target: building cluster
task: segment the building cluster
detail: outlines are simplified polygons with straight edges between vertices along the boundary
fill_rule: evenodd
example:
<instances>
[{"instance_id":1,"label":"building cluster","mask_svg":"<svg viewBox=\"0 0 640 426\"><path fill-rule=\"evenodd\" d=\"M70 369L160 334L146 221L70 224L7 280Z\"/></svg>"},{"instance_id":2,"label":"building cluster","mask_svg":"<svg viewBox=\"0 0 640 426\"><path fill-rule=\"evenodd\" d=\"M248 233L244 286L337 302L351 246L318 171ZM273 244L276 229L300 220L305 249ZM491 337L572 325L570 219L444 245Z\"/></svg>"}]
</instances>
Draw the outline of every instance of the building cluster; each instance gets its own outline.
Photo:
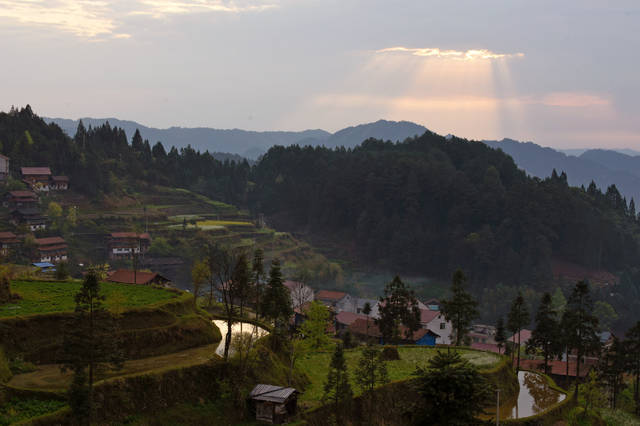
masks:
<instances>
[{"instance_id":1,"label":"building cluster","mask_svg":"<svg viewBox=\"0 0 640 426\"><path fill-rule=\"evenodd\" d=\"M380 300L355 297L347 293L340 291L321 290L317 291L302 283L294 281L286 281L284 284L289 290L295 315L294 321L297 326L303 322L310 304L315 300L328 307L332 318L332 331L339 335L348 332L360 340L382 342L382 334L374 321L380 317ZM424 345L451 344L451 338L453 331L452 323L446 320L441 311L440 302L436 299L432 299L417 303L420 311L420 329L414 332L410 338L404 338L405 333L402 329L403 343L408 344ZM371 312L365 315L365 307L368 303Z\"/></svg>"}]
</instances>

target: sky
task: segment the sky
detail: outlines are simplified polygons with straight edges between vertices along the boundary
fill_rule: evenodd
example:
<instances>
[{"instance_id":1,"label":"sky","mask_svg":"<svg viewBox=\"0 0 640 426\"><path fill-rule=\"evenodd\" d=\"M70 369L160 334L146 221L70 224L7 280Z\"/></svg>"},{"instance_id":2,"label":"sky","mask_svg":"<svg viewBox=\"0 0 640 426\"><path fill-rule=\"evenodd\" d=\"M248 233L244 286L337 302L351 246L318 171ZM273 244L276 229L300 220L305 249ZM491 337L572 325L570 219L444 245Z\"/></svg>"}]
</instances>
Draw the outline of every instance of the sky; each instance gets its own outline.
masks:
<instances>
[{"instance_id":1,"label":"sky","mask_svg":"<svg viewBox=\"0 0 640 426\"><path fill-rule=\"evenodd\" d=\"M0 0L0 110L30 104L37 114L56 118L115 117L161 128L173 126L284 130L323 129L331 131L380 119L415 121L438 133L477 139L513 138L561 148L640 148L640 30L640 5L639 1L545 0L394 0Z\"/></svg>"}]
</instances>

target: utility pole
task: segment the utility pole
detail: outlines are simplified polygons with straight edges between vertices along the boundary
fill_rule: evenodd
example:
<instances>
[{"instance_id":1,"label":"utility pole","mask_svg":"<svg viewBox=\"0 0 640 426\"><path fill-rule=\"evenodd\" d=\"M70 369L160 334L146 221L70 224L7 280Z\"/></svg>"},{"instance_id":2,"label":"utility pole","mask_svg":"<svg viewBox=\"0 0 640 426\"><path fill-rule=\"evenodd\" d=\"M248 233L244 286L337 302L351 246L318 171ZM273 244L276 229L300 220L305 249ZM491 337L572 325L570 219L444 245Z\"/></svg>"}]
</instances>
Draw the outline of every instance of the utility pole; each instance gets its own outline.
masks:
<instances>
[{"instance_id":1,"label":"utility pole","mask_svg":"<svg viewBox=\"0 0 640 426\"><path fill-rule=\"evenodd\" d=\"M500 416L500 411L499 413L500 405L500 390L501 389L497 388L497 399L496 418L496 425L499 426L500 422L499 418Z\"/></svg>"}]
</instances>

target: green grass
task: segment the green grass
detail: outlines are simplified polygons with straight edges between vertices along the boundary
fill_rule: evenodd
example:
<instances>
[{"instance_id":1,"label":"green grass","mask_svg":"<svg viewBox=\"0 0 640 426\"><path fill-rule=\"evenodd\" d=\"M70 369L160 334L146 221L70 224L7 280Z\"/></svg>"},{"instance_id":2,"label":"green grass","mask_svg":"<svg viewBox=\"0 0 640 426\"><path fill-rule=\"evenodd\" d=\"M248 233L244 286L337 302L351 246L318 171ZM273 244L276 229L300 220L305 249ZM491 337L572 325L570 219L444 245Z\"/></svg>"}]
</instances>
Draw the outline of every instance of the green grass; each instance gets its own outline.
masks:
<instances>
[{"instance_id":1,"label":"green grass","mask_svg":"<svg viewBox=\"0 0 640 426\"><path fill-rule=\"evenodd\" d=\"M28 399L13 399L1 405L0 406L0 426L10 425L10 424L31 418L40 416L57 410L66 405L64 401L50 400Z\"/></svg>"},{"instance_id":2,"label":"green grass","mask_svg":"<svg viewBox=\"0 0 640 426\"><path fill-rule=\"evenodd\" d=\"M197 226L201 228L214 226L253 226L253 223L244 221L219 220L218 220L205 220L196 222Z\"/></svg>"},{"instance_id":3,"label":"green grass","mask_svg":"<svg viewBox=\"0 0 640 426\"><path fill-rule=\"evenodd\" d=\"M613 426L623 426L640 425L640 419L634 415L620 409L613 410L604 407L601 411L601 415L607 424Z\"/></svg>"},{"instance_id":4,"label":"green grass","mask_svg":"<svg viewBox=\"0 0 640 426\"><path fill-rule=\"evenodd\" d=\"M12 292L20 295L22 299L16 303L0 306L0 318L36 314L73 311L75 307L74 295L78 292L81 286L80 282L50 282L28 281L14 281L11 285ZM101 286L103 293L106 297L106 307L125 309L150 305L176 297L176 293L171 291L147 286L110 283L103 283Z\"/></svg>"},{"instance_id":5,"label":"green grass","mask_svg":"<svg viewBox=\"0 0 640 426\"><path fill-rule=\"evenodd\" d=\"M296 366L310 377L311 383L305 390L300 399L301 401L314 405L320 402L323 391L323 385L326 379L332 352L315 352L305 356L298 361ZM395 381L409 378L415 371L417 367L426 367L428 362L436 353L437 349L429 347L405 347L399 346L400 360L387 362L387 368L390 381ZM498 355L490 353L463 349L459 351L464 359L481 369L493 367L498 363L499 359ZM351 376L351 384L355 395L361 394L352 378L361 354L361 349L345 350L348 371Z\"/></svg>"}]
</instances>

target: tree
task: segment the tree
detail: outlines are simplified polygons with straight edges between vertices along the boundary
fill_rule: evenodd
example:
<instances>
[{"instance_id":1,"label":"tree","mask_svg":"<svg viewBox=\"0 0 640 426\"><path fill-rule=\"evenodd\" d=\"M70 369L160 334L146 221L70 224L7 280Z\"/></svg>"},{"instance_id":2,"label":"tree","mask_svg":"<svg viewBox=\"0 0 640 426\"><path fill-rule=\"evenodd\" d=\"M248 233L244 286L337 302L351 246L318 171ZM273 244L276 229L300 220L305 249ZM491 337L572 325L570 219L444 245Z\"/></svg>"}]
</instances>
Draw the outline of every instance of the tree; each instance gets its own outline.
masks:
<instances>
[{"instance_id":1,"label":"tree","mask_svg":"<svg viewBox=\"0 0 640 426\"><path fill-rule=\"evenodd\" d=\"M2 265L0 268L0 305L12 302L16 296L12 295L11 290L10 283L13 276L13 270L11 266Z\"/></svg>"},{"instance_id":2,"label":"tree","mask_svg":"<svg viewBox=\"0 0 640 426\"><path fill-rule=\"evenodd\" d=\"M329 342L329 338L326 333L327 328L330 315L328 308L318 301L313 301L306 312L306 318L300 327L300 333L308 343L308 346L313 349L320 349L326 346Z\"/></svg>"},{"instance_id":3,"label":"tree","mask_svg":"<svg viewBox=\"0 0 640 426\"><path fill-rule=\"evenodd\" d=\"M614 308L608 303L604 301L596 301L594 304L594 309L593 313L596 318L597 316L600 326L599 331L605 331L610 330L614 322L618 319L618 315Z\"/></svg>"},{"instance_id":4,"label":"tree","mask_svg":"<svg viewBox=\"0 0 640 426\"><path fill-rule=\"evenodd\" d=\"M518 335L517 350L517 371L519 371L520 363L521 330L530 322L529 313L523 297L521 293L519 293L512 303L508 318L507 325L510 331Z\"/></svg>"},{"instance_id":5,"label":"tree","mask_svg":"<svg viewBox=\"0 0 640 426\"><path fill-rule=\"evenodd\" d=\"M472 322L478 316L477 305L477 301L464 289L464 285L466 278L463 272L458 269L453 275L452 279L451 298L442 301L442 311L446 320L452 322L455 335L455 341L456 347L460 345Z\"/></svg>"},{"instance_id":6,"label":"tree","mask_svg":"<svg viewBox=\"0 0 640 426\"><path fill-rule=\"evenodd\" d=\"M600 357L598 368L600 376L609 389L610 403L610 408L617 409L617 398L624 385L623 375L627 367L626 363L627 359L624 346L615 336L612 344Z\"/></svg>"},{"instance_id":7,"label":"tree","mask_svg":"<svg viewBox=\"0 0 640 426\"><path fill-rule=\"evenodd\" d=\"M262 311L264 316L275 323L280 322L287 322L293 313L289 294L287 289L283 284L282 274L279 259L273 259L269 273L269 279L263 296Z\"/></svg>"},{"instance_id":8,"label":"tree","mask_svg":"<svg viewBox=\"0 0 640 426\"><path fill-rule=\"evenodd\" d=\"M604 393L595 371L596 370L591 370L589 374L588 378L583 387L584 394L582 399L583 403L583 411L582 415L583 419L589 418L589 411L602 406L604 401ZM576 381L576 388L578 385Z\"/></svg>"},{"instance_id":9,"label":"tree","mask_svg":"<svg viewBox=\"0 0 640 426\"><path fill-rule=\"evenodd\" d=\"M482 412L487 403L491 393L490 386L482 375L467 361L462 359L456 351L439 352L430 360L427 369L417 368L416 389L420 396L420 401L415 410L415 423L422 425L466 425L475 423L475 417Z\"/></svg>"},{"instance_id":10,"label":"tree","mask_svg":"<svg viewBox=\"0 0 640 426\"><path fill-rule=\"evenodd\" d=\"M562 290L558 286L551 297L552 301L551 305L552 309L556 314L557 318L561 318L564 312L567 302Z\"/></svg>"},{"instance_id":11,"label":"tree","mask_svg":"<svg viewBox=\"0 0 640 426\"><path fill-rule=\"evenodd\" d=\"M399 344L400 330L400 325L405 326L405 338L410 339L415 331L420 328L420 313L417 300L412 290L402 282L397 275L392 281L385 286L384 293L384 297L380 297L380 318L375 319L385 341L390 341L395 344Z\"/></svg>"},{"instance_id":12,"label":"tree","mask_svg":"<svg viewBox=\"0 0 640 426\"><path fill-rule=\"evenodd\" d=\"M322 399L323 404L333 404L333 412L337 424L341 424L348 408L353 394L349 381L349 377L345 360L343 348L341 344L337 344L329 366L327 378L324 385Z\"/></svg>"},{"instance_id":13,"label":"tree","mask_svg":"<svg viewBox=\"0 0 640 426\"><path fill-rule=\"evenodd\" d=\"M506 338L505 332L504 321L502 317L499 317L496 326L496 334L494 340L496 341L499 351L500 354L503 346L504 347L507 337Z\"/></svg>"},{"instance_id":14,"label":"tree","mask_svg":"<svg viewBox=\"0 0 640 426\"><path fill-rule=\"evenodd\" d=\"M634 377L634 388L635 413L640 415L640 320L633 327L626 332L625 337L625 351L627 355L626 371Z\"/></svg>"},{"instance_id":15,"label":"tree","mask_svg":"<svg viewBox=\"0 0 640 426\"><path fill-rule=\"evenodd\" d=\"M51 201L48 205L46 213L52 222L54 229L61 229L61 222L63 211L62 207L57 202Z\"/></svg>"},{"instance_id":16,"label":"tree","mask_svg":"<svg viewBox=\"0 0 640 426\"><path fill-rule=\"evenodd\" d=\"M234 302L238 304L240 317L244 317L244 307L250 300L253 293L253 289L251 277L251 269L247 257L245 253L240 253L234 267L233 275L232 279L233 283Z\"/></svg>"},{"instance_id":17,"label":"tree","mask_svg":"<svg viewBox=\"0 0 640 426\"><path fill-rule=\"evenodd\" d=\"M548 363L550 358L554 355L559 352L559 337L558 333L559 323L552 305L552 296L548 293L544 293L535 318L535 327L527 344L527 350L530 351L536 348L541 348L544 358L544 368L545 374L548 374Z\"/></svg>"},{"instance_id":18,"label":"tree","mask_svg":"<svg viewBox=\"0 0 640 426\"><path fill-rule=\"evenodd\" d=\"M371 305L369 302L365 302L364 306L363 307L362 313L367 316L366 321L366 331L365 335L367 339L367 343L368 343L369 331L369 316L372 310Z\"/></svg>"},{"instance_id":19,"label":"tree","mask_svg":"<svg viewBox=\"0 0 640 426\"><path fill-rule=\"evenodd\" d=\"M197 307L197 300L201 292L203 284L206 283L209 278L210 271L206 260L202 260L200 261L196 261L193 266L191 271L192 283L192 287L194 299L194 307Z\"/></svg>"},{"instance_id":20,"label":"tree","mask_svg":"<svg viewBox=\"0 0 640 426\"><path fill-rule=\"evenodd\" d=\"M255 288L255 295L256 317L259 318L260 316L261 304L262 284L262 280L264 276L264 254L262 249L259 248L254 251L254 254L252 264L252 268L254 284Z\"/></svg>"},{"instance_id":21,"label":"tree","mask_svg":"<svg viewBox=\"0 0 640 426\"><path fill-rule=\"evenodd\" d=\"M61 262L57 265L56 269L55 276L57 280L64 280L68 278L69 277L69 273L68 266L66 262Z\"/></svg>"},{"instance_id":22,"label":"tree","mask_svg":"<svg viewBox=\"0 0 640 426\"><path fill-rule=\"evenodd\" d=\"M292 301L292 305L294 309L300 308L303 305L309 301L313 300L313 290L302 282L295 282L290 289L291 297Z\"/></svg>"},{"instance_id":23,"label":"tree","mask_svg":"<svg viewBox=\"0 0 640 426\"><path fill-rule=\"evenodd\" d=\"M98 372L108 368L117 369L121 368L124 361L117 337L115 321L113 317L105 308L103 304L105 297L101 292L100 283L101 274L99 269L91 269L85 277L79 292L75 296L76 307L73 318L65 328L63 343L64 358L63 370L71 370L74 376L69 392L69 402L75 414L82 423L88 423L93 416L94 411L93 402L93 388Z\"/></svg>"},{"instance_id":24,"label":"tree","mask_svg":"<svg viewBox=\"0 0 640 426\"><path fill-rule=\"evenodd\" d=\"M376 386L387 383L389 380L386 364L381 355L381 351L371 346L366 346L363 349L355 371L355 381L368 402L369 406L367 410L369 417L368 424L372 424L372 418L373 406L375 402L375 394L373 391Z\"/></svg>"},{"instance_id":25,"label":"tree","mask_svg":"<svg viewBox=\"0 0 640 426\"><path fill-rule=\"evenodd\" d=\"M598 352L600 348L600 341L598 335L598 318L593 315L593 303L590 294L588 283L585 281L579 281L575 286L570 296L565 312L565 319L567 346L569 350L576 349L576 378L579 378L580 365L583 356L589 354ZM578 392L578 380L576 380L576 395ZM567 352L567 361L568 363L569 352Z\"/></svg>"}]
</instances>

